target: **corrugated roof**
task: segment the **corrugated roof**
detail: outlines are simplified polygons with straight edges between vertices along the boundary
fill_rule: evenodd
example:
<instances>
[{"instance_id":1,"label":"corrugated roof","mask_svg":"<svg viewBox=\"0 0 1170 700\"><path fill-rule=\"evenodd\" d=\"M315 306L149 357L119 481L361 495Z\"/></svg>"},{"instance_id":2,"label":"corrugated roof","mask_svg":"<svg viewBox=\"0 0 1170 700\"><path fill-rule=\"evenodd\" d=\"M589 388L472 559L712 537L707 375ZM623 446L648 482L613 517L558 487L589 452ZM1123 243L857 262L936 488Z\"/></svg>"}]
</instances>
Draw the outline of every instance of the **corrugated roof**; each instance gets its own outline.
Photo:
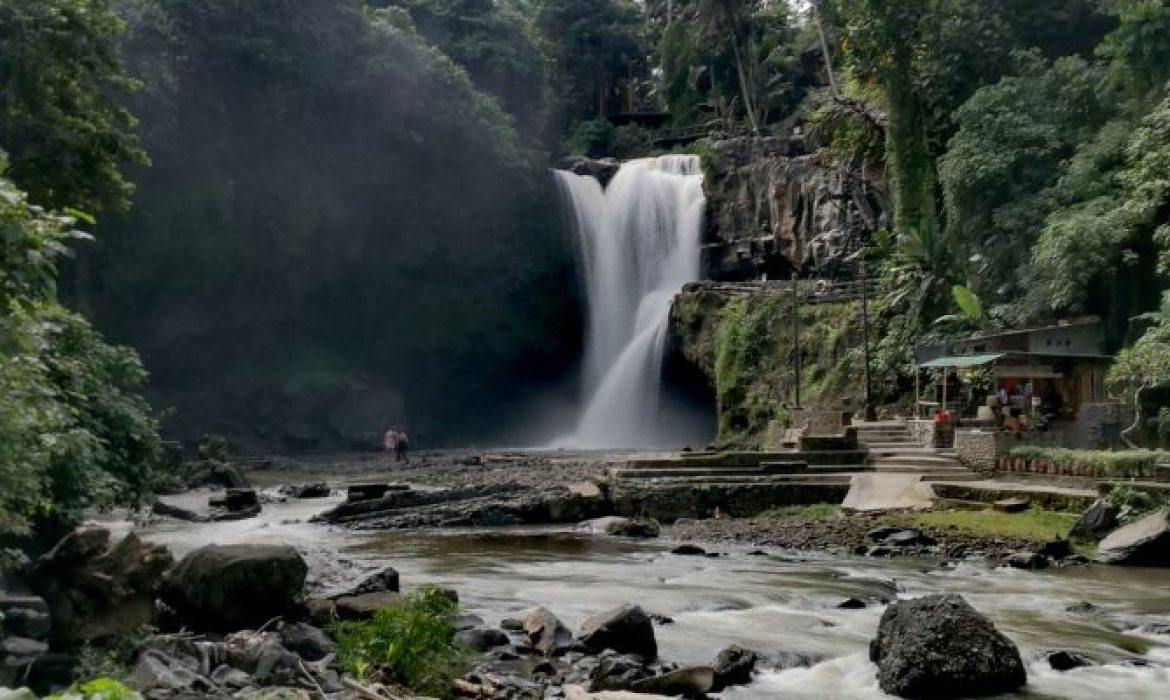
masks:
<instances>
[{"instance_id":1,"label":"corrugated roof","mask_svg":"<svg viewBox=\"0 0 1170 700\"><path fill-rule=\"evenodd\" d=\"M986 353L984 354L940 357L919 365L920 368L949 368L977 366L987 364L1005 356L1007 353Z\"/></svg>"}]
</instances>

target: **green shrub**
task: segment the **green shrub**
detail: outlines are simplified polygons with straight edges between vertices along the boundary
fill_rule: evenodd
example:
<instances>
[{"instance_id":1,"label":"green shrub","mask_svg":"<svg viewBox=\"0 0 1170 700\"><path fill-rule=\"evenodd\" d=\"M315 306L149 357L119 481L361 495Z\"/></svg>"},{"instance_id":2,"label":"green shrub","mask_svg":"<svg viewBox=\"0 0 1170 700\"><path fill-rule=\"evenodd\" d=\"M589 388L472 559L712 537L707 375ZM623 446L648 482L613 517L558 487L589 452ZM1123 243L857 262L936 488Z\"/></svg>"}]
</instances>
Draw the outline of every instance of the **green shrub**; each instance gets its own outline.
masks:
<instances>
[{"instance_id":1,"label":"green shrub","mask_svg":"<svg viewBox=\"0 0 1170 700\"><path fill-rule=\"evenodd\" d=\"M1104 500L1118 509L1117 520L1124 524L1136 520L1150 512L1167 504L1167 498L1156 496L1148 492L1136 489L1128 485L1120 484L1115 486L1104 496Z\"/></svg>"},{"instance_id":2,"label":"green shrub","mask_svg":"<svg viewBox=\"0 0 1170 700\"><path fill-rule=\"evenodd\" d=\"M338 644L337 662L346 673L358 679L396 683L418 692L446 697L451 693L452 680L462 674L470 664L471 651L453 642L458 605L435 586L423 586L412 592L400 604L380 609L369 621L337 623L332 630Z\"/></svg>"},{"instance_id":3,"label":"green shrub","mask_svg":"<svg viewBox=\"0 0 1170 700\"><path fill-rule=\"evenodd\" d=\"M156 420L140 392L147 375L134 352L107 344L83 317L62 307L56 296L56 263L71 241L86 235L73 230L75 219L54 214L29 204L27 196L6 179L4 156L0 151L0 548L29 533L30 524L68 524L82 508L133 504L149 493L160 452ZM18 551L6 547L0 551L0 568L18 561Z\"/></svg>"},{"instance_id":4,"label":"green shrub","mask_svg":"<svg viewBox=\"0 0 1170 700\"><path fill-rule=\"evenodd\" d=\"M76 684L64 692L50 696L45 700L142 700L143 696L127 687L118 681L107 677L101 677L82 683Z\"/></svg>"}]
</instances>

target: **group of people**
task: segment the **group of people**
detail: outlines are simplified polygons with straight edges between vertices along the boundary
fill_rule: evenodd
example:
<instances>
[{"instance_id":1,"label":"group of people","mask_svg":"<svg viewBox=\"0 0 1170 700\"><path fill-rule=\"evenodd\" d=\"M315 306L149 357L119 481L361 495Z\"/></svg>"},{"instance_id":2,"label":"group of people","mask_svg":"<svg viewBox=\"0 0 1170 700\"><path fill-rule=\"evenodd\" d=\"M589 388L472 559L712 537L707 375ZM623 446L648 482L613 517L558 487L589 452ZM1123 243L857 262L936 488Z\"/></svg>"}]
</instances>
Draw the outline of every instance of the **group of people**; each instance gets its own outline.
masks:
<instances>
[{"instance_id":1,"label":"group of people","mask_svg":"<svg viewBox=\"0 0 1170 700\"><path fill-rule=\"evenodd\" d=\"M394 453L396 462L400 462L409 463L408 451L409 447L409 441L407 433L401 428L392 427L383 435L383 447L385 451Z\"/></svg>"}]
</instances>

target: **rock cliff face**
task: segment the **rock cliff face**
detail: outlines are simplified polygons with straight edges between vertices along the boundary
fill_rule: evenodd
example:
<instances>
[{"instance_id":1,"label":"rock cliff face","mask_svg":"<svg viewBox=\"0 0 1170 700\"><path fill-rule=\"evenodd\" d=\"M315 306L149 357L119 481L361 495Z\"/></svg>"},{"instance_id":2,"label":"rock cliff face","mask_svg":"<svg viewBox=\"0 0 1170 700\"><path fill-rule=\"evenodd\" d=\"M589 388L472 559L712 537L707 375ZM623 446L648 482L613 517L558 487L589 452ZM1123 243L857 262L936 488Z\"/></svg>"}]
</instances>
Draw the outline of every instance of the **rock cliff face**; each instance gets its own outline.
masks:
<instances>
[{"instance_id":1,"label":"rock cliff face","mask_svg":"<svg viewBox=\"0 0 1170 700\"><path fill-rule=\"evenodd\" d=\"M733 139L713 142L703 149L704 185L708 200L704 242L704 277L717 280L739 280L786 277L793 272L832 279L853 275L847 258L868 242L890 206L884 174L868 171L865 165L844 163L821 151L809 152L801 139L770 137Z\"/></svg>"},{"instance_id":2,"label":"rock cliff face","mask_svg":"<svg viewBox=\"0 0 1170 700\"><path fill-rule=\"evenodd\" d=\"M807 408L857 410L863 400L860 301L848 294L818 295L813 284L801 284L796 302L800 320L793 324L793 294L788 282L705 282L691 283L674 299L670 320L670 350L699 370L715 393L718 424L717 442L721 445L748 448L776 446L789 422L796 397L794 328L799 330L801 366L800 381L801 405Z\"/></svg>"}]
</instances>

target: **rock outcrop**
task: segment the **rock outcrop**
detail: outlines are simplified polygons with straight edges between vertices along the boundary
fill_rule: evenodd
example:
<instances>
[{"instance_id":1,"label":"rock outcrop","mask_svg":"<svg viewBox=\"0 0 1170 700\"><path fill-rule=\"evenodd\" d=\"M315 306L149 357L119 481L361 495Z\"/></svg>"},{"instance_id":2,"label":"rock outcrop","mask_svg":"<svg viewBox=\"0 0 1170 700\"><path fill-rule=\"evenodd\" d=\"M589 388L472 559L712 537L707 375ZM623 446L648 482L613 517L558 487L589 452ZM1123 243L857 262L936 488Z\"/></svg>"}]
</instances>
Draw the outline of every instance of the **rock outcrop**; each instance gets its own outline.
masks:
<instances>
[{"instance_id":1,"label":"rock outcrop","mask_svg":"<svg viewBox=\"0 0 1170 700\"><path fill-rule=\"evenodd\" d=\"M299 602L307 573L306 562L293 547L276 545L210 545L191 552L166 574L162 590L162 600L177 612L181 620L191 629L224 632L259 627L272 618L289 614Z\"/></svg>"},{"instance_id":2,"label":"rock outcrop","mask_svg":"<svg viewBox=\"0 0 1170 700\"><path fill-rule=\"evenodd\" d=\"M1098 499L1080 516L1070 531L1069 537L1076 538L1095 539L1103 537L1117 527L1118 522L1117 517L1119 509L1104 499Z\"/></svg>"},{"instance_id":3,"label":"rock outcrop","mask_svg":"<svg viewBox=\"0 0 1170 700\"><path fill-rule=\"evenodd\" d=\"M592 616L583 623L578 639L579 643L588 651L595 654L608 649L624 654L635 654L647 660L654 660L657 656L657 645L652 620L638 605L624 605L618 608Z\"/></svg>"},{"instance_id":4,"label":"rock outcrop","mask_svg":"<svg viewBox=\"0 0 1170 700\"><path fill-rule=\"evenodd\" d=\"M572 642L572 633L551 610L542 607L538 607L530 612L524 619L522 629L529 646L546 655L550 655L568 648Z\"/></svg>"},{"instance_id":5,"label":"rock outcrop","mask_svg":"<svg viewBox=\"0 0 1170 700\"><path fill-rule=\"evenodd\" d=\"M1170 510L1161 509L1134 522L1117 529L1100 542L1098 548L1097 560L1108 564L1163 567L1170 566Z\"/></svg>"},{"instance_id":6,"label":"rock outcrop","mask_svg":"<svg viewBox=\"0 0 1170 700\"><path fill-rule=\"evenodd\" d=\"M704 277L719 280L758 279L762 273L776 279L794 270L834 279L850 255L869 242L882 217L890 208L882 174L841 162L823 152L811 153L800 139L773 137L732 139L714 142L704 157L705 188L707 196L707 221L704 239Z\"/></svg>"},{"instance_id":7,"label":"rock outcrop","mask_svg":"<svg viewBox=\"0 0 1170 700\"><path fill-rule=\"evenodd\" d=\"M48 603L52 620L52 638L56 643L67 646L124 635L152 621L155 596L164 571L173 564L173 558L167 548L142 541L133 533L112 545L110 530L98 527L83 527L73 531L34 563L30 577L35 589Z\"/></svg>"},{"instance_id":8,"label":"rock outcrop","mask_svg":"<svg viewBox=\"0 0 1170 700\"><path fill-rule=\"evenodd\" d=\"M870 659L877 664L879 685L884 692L903 698L967 698L1012 692L1027 683L1026 672L1018 648L960 596L948 594L895 602L883 613L876 638L870 642Z\"/></svg>"}]
</instances>

